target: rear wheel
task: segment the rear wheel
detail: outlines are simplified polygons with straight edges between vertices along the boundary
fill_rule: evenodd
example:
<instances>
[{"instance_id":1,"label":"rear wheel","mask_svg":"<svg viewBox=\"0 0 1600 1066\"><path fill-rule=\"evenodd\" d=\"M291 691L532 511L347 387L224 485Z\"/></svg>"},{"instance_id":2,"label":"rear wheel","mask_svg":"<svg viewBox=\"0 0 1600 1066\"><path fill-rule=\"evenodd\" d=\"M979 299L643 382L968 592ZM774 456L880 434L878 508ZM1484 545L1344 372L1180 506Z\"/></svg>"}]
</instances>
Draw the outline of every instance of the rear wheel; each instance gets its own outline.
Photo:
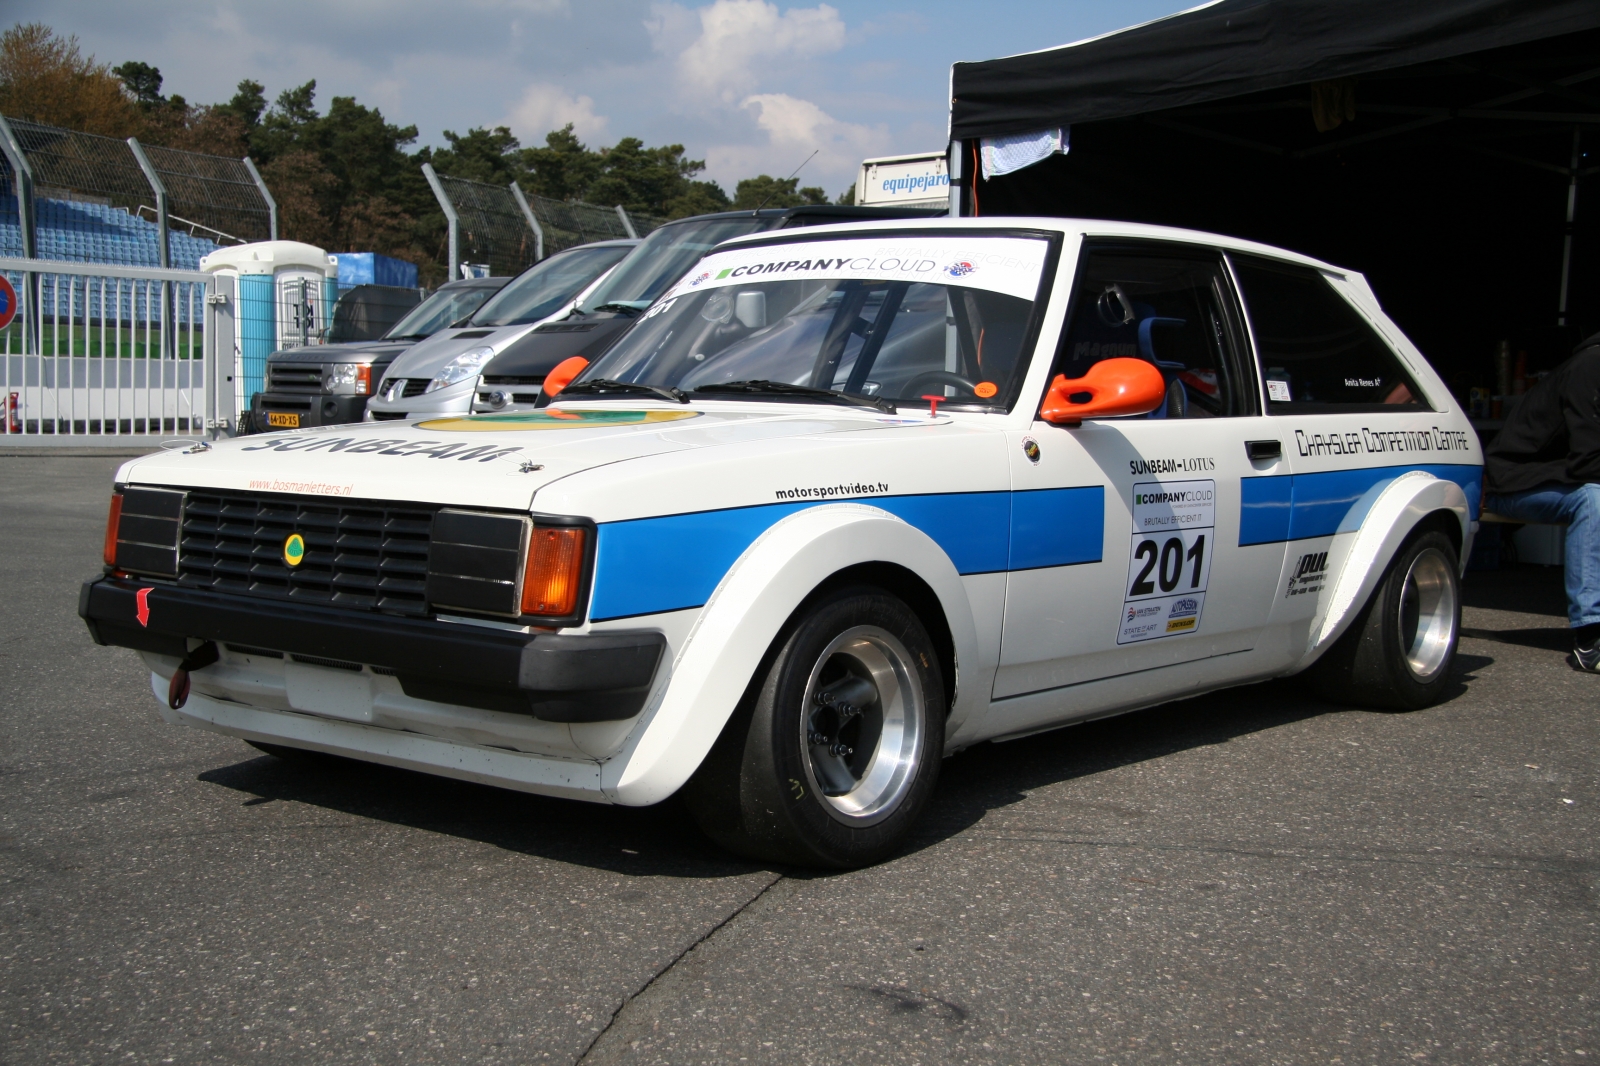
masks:
<instances>
[{"instance_id":1,"label":"rear wheel","mask_svg":"<svg viewBox=\"0 0 1600 1066\"><path fill-rule=\"evenodd\" d=\"M1400 551L1366 605L1352 621L1349 629L1309 672L1321 689L1334 698L1370 707L1401 710L1421 709L1437 701L1447 684L1459 637L1460 613L1457 555L1452 542L1443 534L1433 530L1412 538Z\"/></svg>"},{"instance_id":2,"label":"rear wheel","mask_svg":"<svg viewBox=\"0 0 1600 1066\"><path fill-rule=\"evenodd\" d=\"M932 642L918 619L902 601L880 590L858 587L838 591L811 605L784 636L768 667L685 790L685 800L703 830L725 848L755 858L802 865L848 868L882 860L900 846L928 801L936 779L944 741L945 693Z\"/></svg>"}]
</instances>

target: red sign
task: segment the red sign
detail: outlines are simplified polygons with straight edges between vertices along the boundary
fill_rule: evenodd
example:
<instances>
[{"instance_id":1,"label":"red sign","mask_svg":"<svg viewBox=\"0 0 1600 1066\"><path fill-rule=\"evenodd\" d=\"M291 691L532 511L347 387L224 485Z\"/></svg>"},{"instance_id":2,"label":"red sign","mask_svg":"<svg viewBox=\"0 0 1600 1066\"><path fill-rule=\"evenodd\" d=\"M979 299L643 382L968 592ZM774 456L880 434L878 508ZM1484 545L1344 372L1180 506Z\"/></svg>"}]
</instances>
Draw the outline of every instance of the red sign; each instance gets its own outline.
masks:
<instances>
[{"instance_id":1,"label":"red sign","mask_svg":"<svg viewBox=\"0 0 1600 1066\"><path fill-rule=\"evenodd\" d=\"M18 301L14 287L4 275L0 275L0 330L10 325L16 314Z\"/></svg>"}]
</instances>

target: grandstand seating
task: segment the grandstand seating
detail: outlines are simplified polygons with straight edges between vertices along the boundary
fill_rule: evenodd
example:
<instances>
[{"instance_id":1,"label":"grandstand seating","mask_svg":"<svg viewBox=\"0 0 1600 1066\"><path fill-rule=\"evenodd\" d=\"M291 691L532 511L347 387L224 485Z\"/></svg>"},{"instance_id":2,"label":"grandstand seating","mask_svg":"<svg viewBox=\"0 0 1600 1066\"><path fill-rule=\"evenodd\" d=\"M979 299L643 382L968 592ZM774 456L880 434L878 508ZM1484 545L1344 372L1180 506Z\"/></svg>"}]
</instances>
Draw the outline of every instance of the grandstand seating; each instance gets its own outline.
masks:
<instances>
[{"instance_id":1,"label":"grandstand seating","mask_svg":"<svg viewBox=\"0 0 1600 1066\"><path fill-rule=\"evenodd\" d=\"M159 267L158 229L155 223L120 208L94 203L40 198L35 201L37 214L35 232L38 258L75 262ZM171 265L178 269L198 270L200 258L219 247L215 242L176 229L169 231ZM0 194L0 255L21 256L22 248L16 196Z\"/></svg>"},{"instance_id":2,"label":"grandstand seating","mask_svg":"<svg viewBox=\"0 0 1600 1066\"><path fill-rule=\"evenodd\" d=\"M36 198L36 256L46 260L134 266L159 267L158 227L154 222L117 207L89 202ZM54 279L48 275L41 279L40 298L47 319L53 311L61 318L101 317L100 283L75 279L71 293L62 290L58 307ZM200 259L219 247L214 241L169 229L171 267L198 271ZM0 256L20 257L23 251L16 195L0 193ZM129 281L121 285L121 299L105 309L111 316L130 323L152 314L147 293ZM188 323L190 312L186 293L174 302L178 323Z\"/></svg>"}]
</instances>

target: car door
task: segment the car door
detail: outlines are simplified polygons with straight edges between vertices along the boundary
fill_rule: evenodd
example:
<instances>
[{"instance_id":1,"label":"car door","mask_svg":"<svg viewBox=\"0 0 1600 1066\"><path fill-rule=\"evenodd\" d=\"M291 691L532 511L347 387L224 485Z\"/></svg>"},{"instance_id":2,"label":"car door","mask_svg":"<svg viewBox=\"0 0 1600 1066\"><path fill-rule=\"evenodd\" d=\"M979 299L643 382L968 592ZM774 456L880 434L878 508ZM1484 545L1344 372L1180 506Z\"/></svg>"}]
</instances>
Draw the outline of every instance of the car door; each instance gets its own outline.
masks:
<instances>
[{"instance_id":1,"label":"car door","mask_svg":"<svg viewBox=\"0 0 1600 1066\"><path fill-rule=\"evenodd\" d=\"M1478 495L1480 468L1471 463L1463 433L1444 430L1405 359L1358 307L1347 280L1307 266L1233 252L1228 256L1245 307L1266 392L1268 419L1285 445L1288 470L1247 487L1260 505L1245 538L1257 541L1283 540L1287 546L1272 622L1288 630L1287 652L1303 653L1326 612L1328 598L1355 537L1377 497L1396 477L1415 469L1458 483L1473 501Z\"/></svg>"},{"instance_id":2,"label":"car door","mask_svg":"<svg viewBox=\"0 0 1600 1066\"><path fill-rule=\"evenodd\" d=\"M1210 248L1168 243L1089 244L1082 253L1068 320L1056 358L1056 371L1076 379L1101 359L1127 357L1153 361L1167 382L1167 402L1148 416L1093 420L1073 429L1040 421L1015 434L1011 455L1014 491L1013 554L995 690L997 732L1026 728L1093 709L1074 698L1073 687L1098 679L1157 670L1252 650L1268 621L1284 552L1283 543L1240 545L1242 481L1280 468L1261 409L1233 288L1221 254ZM1192 674L1178 669L1152 682L1158 691L1182 691ZM1076 508L1044 506L1064 489L1080 489ZM1061 544L1076 544L1076 561L1063 563ZM1251 459L1248 442L1255 441L1259 458ZM1009 722L1006 701L1016 704Z\"/></svg>"}]
</instances>

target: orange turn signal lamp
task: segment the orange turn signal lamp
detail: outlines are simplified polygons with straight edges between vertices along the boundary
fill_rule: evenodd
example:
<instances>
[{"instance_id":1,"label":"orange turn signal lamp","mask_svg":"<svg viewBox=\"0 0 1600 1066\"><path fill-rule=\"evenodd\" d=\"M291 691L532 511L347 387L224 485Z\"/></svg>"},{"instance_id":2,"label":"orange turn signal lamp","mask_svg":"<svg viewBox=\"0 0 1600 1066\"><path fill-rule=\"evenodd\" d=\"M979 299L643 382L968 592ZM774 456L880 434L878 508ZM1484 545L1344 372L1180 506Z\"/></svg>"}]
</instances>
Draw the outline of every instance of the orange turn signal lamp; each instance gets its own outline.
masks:
<instances>
[{"instance_id":1,"label":"orange turn signal lamp","mask_svg":"<svg viewBox=\"0 0 1600 1066\"><path fill-rule=\"evenodd\" d=\"M356 373L354 385L354 391L356 395L370 395L372 391L372 368L370 364L361 364L356 367Z\"/></svg>"},{"instance_id":2,"label":"orange turn signal lamp","mask_svg":"<svg viewBox=\"0 0 1600 1066\"><path fill-rule=\"evenodd\" d=\"M573 614L577 608L584 563L586 530L580 527L535 527L532 532L526 556L522 590L521 611L523 615L560 617Z\"/></svg>"},{"instance_id":3,"label":"orange turn signal lamp","mask_svg":"<svg viewBox=\"0 0 1600 1066\"><path fill-rule=\"evenodd\" d=\"M106 566L115 566L116 561L120 522L123 500L123 495L119 491L111 496L104 541L103 558Z\"/></svg>"}]
</instances>

